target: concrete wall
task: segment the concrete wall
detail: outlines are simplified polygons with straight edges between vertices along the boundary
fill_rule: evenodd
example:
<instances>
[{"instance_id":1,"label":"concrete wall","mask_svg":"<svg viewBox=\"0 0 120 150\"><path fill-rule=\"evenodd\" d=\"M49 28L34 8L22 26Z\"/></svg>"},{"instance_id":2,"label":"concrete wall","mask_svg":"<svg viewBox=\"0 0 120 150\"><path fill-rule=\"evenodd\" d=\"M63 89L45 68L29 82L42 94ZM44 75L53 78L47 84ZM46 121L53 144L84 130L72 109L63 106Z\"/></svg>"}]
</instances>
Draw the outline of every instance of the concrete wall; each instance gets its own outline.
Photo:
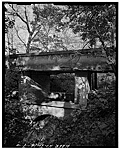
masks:
<instances>
[{"instance_id":1,"label":"concrete wall","mask_svg":"<svg viewBox=\"0 0 120 150\"><path fill-rule=\"evenodd\" d=\"M96 70L102 70L111 69L111 67L107 62L106 57L98 55L95 55L95 56L91 54L92 55L87 54L81 55L81 53L71 52L66 51L65 53L61 52L57 53L49 53L34 55L36 54L32 54L26 55L28 54L21 55L17 55L16 58L16 65L24 70L42 70L40 71L47 70L54 70L57 66L57 69L62 70L78 68L77 69L85 70L83 69ZM13 59L15 58L10 58Z\"/></svg>"},{"instance_id":2,"label":"concrete wall","mask_svg":"<svg viewBox=\"0 0 120 150\"><path fill-rule=\"evenodd\" d=\"M81 105L81 107L86 107L87 105L88 94L90 91L90 86L88 80L87 76L88 78L88 73L86 72L78 73L80 72L76 73L75 78L75 103Z\"/></svg>"},{"instance_id":3,"label":"concrete wall","mask_svg":"<svg viewBox=\"0 0 120 150\"><path fill-rule=\"evenodd\" d=\"M47 103L45 102L41 103L41 106L37 105L23 105L23 111L27 114L29 114L25 117L29 117L32 120L36 119L35 118L44 114L49 114L54 116L60 119L65 119L69 118L71 114L75 108L78 109L79 109L79 105L76 105L72 103L66 102L65 102L52 101Z\"/></svg>"}]
</instances>

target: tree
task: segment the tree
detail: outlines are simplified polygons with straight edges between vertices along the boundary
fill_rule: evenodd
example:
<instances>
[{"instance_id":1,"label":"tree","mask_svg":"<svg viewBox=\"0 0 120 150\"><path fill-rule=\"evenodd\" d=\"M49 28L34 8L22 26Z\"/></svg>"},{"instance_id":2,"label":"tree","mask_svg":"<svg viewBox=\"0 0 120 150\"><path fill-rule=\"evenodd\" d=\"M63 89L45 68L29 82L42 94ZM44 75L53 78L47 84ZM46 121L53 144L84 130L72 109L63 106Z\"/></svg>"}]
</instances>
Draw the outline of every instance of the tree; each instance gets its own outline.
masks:
<instances>
[{"instance_id":1,"label":"tree","mask_svg":"<svg viewBox=\"0 0 120 150\"><path fill-rule=\"evenodd\" d=\"M40 27L39 31L35 39L34 38L34 42L37 42L42 45L43 48L48 51L51 49L61 48L65 48L64 44L63 46L63 42L62 40L57 33L58 33L57 30L58 23L60 23L64 15L61 9L61 8L51 4L47 5L49 4L44 4L41 8L41 5L38 5L33 8L33 12L35 16L35 20L37 20L37 23ZM33 23L34 25L34 22Z\"/></svg>"},{"instance_id":2,"label":"tree","mask_svg":"<svg viewBox=\"0 0 120 150\"><path fill-rule=\"evenodd\" d=\"M11 20L9 17L5 15L5 33L9 32L8 31L8 28L13 28L14 22L14 20ZM7 9L5 7L5 12L7 12Z\"/></svg>"},{"instance_id":3,"label":"tree","mask_svg":"<svg viewBox=\"0 0 120 150\"><path fill-rule=\"evenodd\" d=\"M74 33L80 33L80 35L85 42L86 40L88 45L89 43L91 47L95 46L97 43L98 40L101 44L100 46L101 46L106 54L107 60L108 58L108 63L111 64L113 70L116 75L116 63L115 59L116 55L116 49L115 45L116 39L116 12L117 6L114 4L108 3L110 4L92 5L72 5L74 6L68 5L68 9L66 12L66 16L70 17L69 18L69 22L68 20L69 26L71 28L72 28ZM112 47L111 51L108 51L108 50L107 46Z\"/></svg>"},{"instance_id":4,"label":"tree","mask_svg":"<svg viewBox=\"0 0 120 150\"><path fill-rule=\"evenodd\" d=\"M8 7L8 15L14 16L12 17L15 18L15 23L16 25L14 27L16 34L19 40L24 46L26 50L26 53L28 53L33 49L37 49L40 51L41 46L44 50L49 50L50 48L49 49L50 44L52 44L54 49L57 47L61 47L64 48L62 40L56 33L57 32L53 29L57 28L57 23L60 22L64 15L60 7L55 6L51 4L33 4L29 6L27 5L21 5L21 6L14 4L9 4ZM23 37L23 35L20 35L20 29L24 30L24 31L26 30L28 35L27 38L27 42ZM24 25L22 25L20 26L20 22ZM19 25L17 25L17 21L19 24Z\"/></svg>"},{"instance_id":5,"label":"tree","mask_svg":"<svg viewBox=\"0 0 120 150\"><path fill-rule=\"evenodd\" d=\"M7 42L6 40L5 43L5 50L8 51L8 55L6 55L5 60L6 64L9 64L9 66L6 66L5 69L5 84L4 89L5 95L3 102L4 106L3 110L4 114L3 119L3 147L16 147L17 143L23 139L23 136L27 130L29 124L28 120L25 119L21 104L19 100L19 96L18 91L19 91L18 86L20 79L20 74L18 71L9 59L9 54L11 53L13 54L14 52L12 40L9 35L10 30L12 30L15 24L15 20L9 16L7 15L8 11L8 10L4 5L5 13L5 33Z\"/></svg>"},{"instance_id":6,"label":"tree","mask_svg":"<svg viewBox=\"0 0 120 150\"><path fill-rule=\"evenodd\" d=\"M12 45L11 38L10 40L9 34L9 30L12 29L13 29L13 27L15 24L15 20L11 18L7 15L7 11L8 11L6 7L5 6L4 4L5 16L5 33L6 37L5 46L5 51L9 50L7 51L10 53Z\"/></svg>"}]
</instances>

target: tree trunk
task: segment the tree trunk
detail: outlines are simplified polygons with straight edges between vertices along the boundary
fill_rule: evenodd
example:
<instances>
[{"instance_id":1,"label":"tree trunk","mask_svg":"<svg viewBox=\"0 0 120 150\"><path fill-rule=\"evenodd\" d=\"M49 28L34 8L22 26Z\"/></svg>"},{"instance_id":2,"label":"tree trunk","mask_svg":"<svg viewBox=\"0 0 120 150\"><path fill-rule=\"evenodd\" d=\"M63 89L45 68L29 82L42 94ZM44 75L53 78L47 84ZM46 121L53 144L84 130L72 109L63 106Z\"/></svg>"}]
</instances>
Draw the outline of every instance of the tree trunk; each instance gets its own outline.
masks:
<instances>
[{"instance_id":1,"label":"tree trunk","mask_svg":"<svg viewBox=\"0 0 120 150\"><path fill-rule=\"evenodd\" d=\"M29 53L30 51L31 38L31 34L28 39L26 50L26 53Z\"/></svg>"},{"instance_id":2,"label":"tree trunk","mask_svg":"<svg viewBox=\"0 0 120 150\"><path fill-rule=\"evenodd\" d=\"M110 55L104 43L104 42L100 36L99 38L102 44L103 48L106 53L106 56L109 57ZM116 65L113 63L111 63L111 66L116 77ZM114 46L113 47L114 49Z\"/></svg>"}]
</instances>

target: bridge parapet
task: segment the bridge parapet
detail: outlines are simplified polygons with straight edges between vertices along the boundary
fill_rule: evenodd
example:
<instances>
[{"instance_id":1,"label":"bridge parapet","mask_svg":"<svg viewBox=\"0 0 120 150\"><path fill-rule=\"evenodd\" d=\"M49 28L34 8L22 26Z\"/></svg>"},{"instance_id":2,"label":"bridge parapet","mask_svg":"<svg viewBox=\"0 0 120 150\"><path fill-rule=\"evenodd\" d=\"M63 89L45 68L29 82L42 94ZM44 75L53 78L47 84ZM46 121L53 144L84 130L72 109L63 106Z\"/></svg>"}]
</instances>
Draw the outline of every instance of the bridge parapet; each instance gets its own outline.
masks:
<instances>
[{"instance_id":1,"label":"bridge parapet","mask_svg":"<svg viewBox=\"0 0 120 150\"><path fill-rule=\"evenodd\" d=\"M107 70L111 70L111 66L107 64L107 60L103 53L102 54L102 49L90 49L92 50L84 49L86 50L70 51L63 51L49 52L33 53L27 54L23 54L11 55L10 57L12 61L14 59L16 62L16 66L21 68L23 70L34 70L38 71L55 70L71 70L75 69L86 70L102 71Z\"/></svg>"}]
</instances>

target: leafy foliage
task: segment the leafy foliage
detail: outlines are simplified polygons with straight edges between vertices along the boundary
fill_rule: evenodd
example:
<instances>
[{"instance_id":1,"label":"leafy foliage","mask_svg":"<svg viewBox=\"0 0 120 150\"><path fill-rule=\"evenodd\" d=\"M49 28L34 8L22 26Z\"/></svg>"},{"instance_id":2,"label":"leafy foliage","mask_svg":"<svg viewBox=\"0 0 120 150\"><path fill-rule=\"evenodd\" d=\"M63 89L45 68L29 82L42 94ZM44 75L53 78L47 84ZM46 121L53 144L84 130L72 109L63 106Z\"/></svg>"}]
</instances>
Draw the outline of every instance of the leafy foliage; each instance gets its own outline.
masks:
<instances>
[{"instance_id":1,"label":"leafy foliage","mask_svg":"<svg viewBox=\"0 0 120 150\"><path fill-rule=\"evenodd\" d=\"M25 120L21 105L20 101L19 100L18 87L18 82L20 77L18 72L15 70L8 69L6 70L5 83L5 99L4 116L5 114L4 121L4 130L3 135L4 133L3 147L15 147L20 140L22 140L22 138L27 129L27 127L29 123L27 120Z\"/></svg>"},{"instance_id":2,"label":"leafy foliage","mask_svg":"<svg viewBox=\"0 0 120 150\"><path fill-rule=\"evenodd\" d=\"M111 146L115 146L115 124L116 126L115 117L115 109L116 111L115 104L115 92L113 87L110 87L110 89L103 92L103 90L98 90L98 91L97 95L93 94L94 93L89 94L89 102L86 110L82 111L76 111L71 115L73 115L73 119L69 121L69 120L61 122L61 123L58 129L59 131L55 140L53 143L53 145L59 144L60 145L70 145L70 147L79 147L86 146L84 147L90 146L88 147L95 146L100 146L104 147ZM111 98L112 95L112 100Z\"/></svg>"},{"instance_id":3,"label":"leafy foliage","mask_svg":"<svg viewBox=\"0 0 120 150\"><path fill-rule=\"evenodd\" d=\"M13 91L18 91L18 87L20 76L20 75L16 70L12 69L6 69L5 80L5 94L6 98L10 93L11 95Z\"/></svg>"},{"instance_id":4,"label":"leafy foliage","mask_svg":"<svg viewBox=\"0 0 120 150\"><path fill-rule=\"evenodd\" d=\"M54 30L55 29L57 28L58 23L60 23L64 15L61 9L58 7L51 4L45 4L43 5L38 5L34 7L33 8L33 13L35 17L35 21L34 21L30 24L34 27L32 28L38 28L38 33L34 39L33 40L33 46L34 48L34 44L37 42L41 45L44 50L55 50L57 48L65 48L63 44L63 43L62 39L58 36Z\"/></svg>"},{"instance_id":5,"label":"leafy foliage","mask_svg":"<svg viewBox=\"0 0 120 150\"><path fill-rule=\"evenodd\" d=\"M6 7L5 6L4 4L5 16L5 33L7 36L7 38L8 38L9 29L13 29L14 25L15 25L15 20L11 18L11 17L6 14L7 10L8 11ZM8 40L7 44L5 41L5 51L9 51L9 53L12 52L13 53L15 49L14 50L9 47L12 47L12 43L9 39L6 40Z\"/></svg>"},{"instance_id":6,"label":"leafy foliage","mask_svg":"<svg viewBox=\"0 0 120 150\"><path fill-rule=\"evenodd\" d=\"M96 91L98 93L91 92L89 95L88 105L86 110L74 110L70 117L64 120L60 120L52 116L45 119L44 121L30 124L29 120L25 119L25 115L18 99L18 97L7 97L8 94L6 94L5 106L5 114L4 145L6 147L54 147L62 145L63 146L65 145L69 147L89 147L94 146L109 147L115 147L117 142L116 135L116 119L115 121L116 113L116 103L115 82L113 81L108 85L106 89L104 88L104 82L102 81L102 88ZM7 79L8 75L6 77L6 86L7 88L6 93L11 89L17 90L17 86L16 82L16 78L12 80L13 85L14 88L9 87L11 85ZM12 71L12 77L16 73ZM7 73L11 74L9 69Z\"/></svg>"},{"instance_id":7,"label":"leafy foliage","mask_svg":"<svg viewBox=\"0 0 120 150\"><path fill-rule=\"evenodd\" d=\"M15 20L11 20L10 18L6 16L5 19L5 33L9 32L8 31L8 28L13 28Z\"/></svg>"},{"instance_id":8,"label":"leafy foliage","mask_svg":"<svg viewBox=\"0 0 120 150\"><path fill-rule=\"evenodd\" d=\"M57 48L66 49L66 48L63 44L62 38L57 34L57 26L58 22L60 23L64 15L64 14L61 9L61 8L51 4L32 4L31 6L25 5L20 5L22 6L15 4L8 4L8 6L9 14L15 18L16 23L14 27L16 34L20 42L24 47L26 49L26 53L28 53L31 51L37 50L38 51L45 51L54 50ZM28 34L27 39L25 42L24 35L23 33L23 38L20 34L20 32L26 30ZM17 25L17 18L21 24L19 25L20 24ZM30 15L31 13L31 17Z\"/></svg>"},{"instance_id":9,"label":"leafy foliage","mask_svg":"<svg viewBox=\"0 0 120 150\"><path fill-rule=\"evenodd\" d=\"M14 19L10 19L6 14L5 16L5 33L9 32L8 31L8 28L13 28L14 24L15 24L15 20ZM5 12L7 12L7 9L4 5Z\"/></svg>"},{"instance_id":10,"label":"leafy foliage","mask_svg":"<svg viewBox=\"0 0 120 150\"><path fill-rule=\"evenodd\" d=\"M90 95L89 93L89 98L88 105L86 110L75 110L71 115L71 117L64 120L59 120L55 117L48 117L44 122L45 124L42 129L41 126L42 122L38 122L32 126L30 127L28 132L26 132L26 135L23 141L22 140L19 146L24 147L53 147L60 146L77 147L115 147L117 142L116 135L116 122L115 117L117 112L116 111L116 106L115 102L116 100L115 96L116 96L114 83L112 81L112 83L106 90L103 88L99 89L95 95L95 93L91 91Z\"/></svg>"},{"instance_id":11,"label":"leafy foliage","mask_svg":"<svg viewBox=\"0 0 120 150\"><path fill-rule=\"evenodd\" d=\"M18 86L17 81L20 78L18 73L12 70L12 71L8 69L6 73L6 88L5 111L5 115L4 138L4 147L44 147L48 146L54 147L62 145L62 146L75 147L89 147L94 146L109 147L115 147L117 142L116 135L116 119L115 121L116 113L116 100L115 83L114 79L111 84L107 84L107 88L104 88L104 83L106 87L105 81L101 79L102 83L101 88L95 92L91 91L89 97L88 104L86 110L74 110L70 117L64 120L60 120L52 116L47 118L42 122L38 122L34 124L30 124L30 120L25 119L25 114L23 113L23 109L18 99L18 95L12 96L13 91L17 90ZM29 113L26 115L29 116Z\"/></svg>"},{"instance_id":12,"label":"leafy foliage","mask_svg":"<svg viewBox=\"0 0 120 150\"><path fill-rule=\"evenodd\" d=\"M69 18L69 19L68 23L70 28L72 28L74 33L79 33L83 40L88 43L85 46L89 44L89 46L95 48L99 41L99 47L102 47L108 59L108 63L111 64L113 70L116 75L116 47L116 23L116 16L117 6L118 5L110 3L108 4L103 3L105 4L93 5L95 4L91 5L70 5L68 6L68 10L66 14ZM113 51L110 52L112 53L109 53L107 47L112 47Z\"/></svg>"},{"instance_id":13,"label":"leafy foliage","mask_svg":"<svg viewBox=\"0 0 120 150\"><path fill-rule=\"evenodd\" d=\"M92 46L96 44L96 38L98 38L101 42L104 41L104 42L108 41L112 43L114 39L112 39L112 31L113 31L115 35L116 27L116 5L112 4L103 4L99 5L87 5L75 6L77 5L69 6L68 9L68 14L67 14L70 18L69 24L71 28L72 28L75 33L80 32L81 32L82 39L85 40L89 39L90 41L90 45Z\"/></svg>"}]
</instances>

